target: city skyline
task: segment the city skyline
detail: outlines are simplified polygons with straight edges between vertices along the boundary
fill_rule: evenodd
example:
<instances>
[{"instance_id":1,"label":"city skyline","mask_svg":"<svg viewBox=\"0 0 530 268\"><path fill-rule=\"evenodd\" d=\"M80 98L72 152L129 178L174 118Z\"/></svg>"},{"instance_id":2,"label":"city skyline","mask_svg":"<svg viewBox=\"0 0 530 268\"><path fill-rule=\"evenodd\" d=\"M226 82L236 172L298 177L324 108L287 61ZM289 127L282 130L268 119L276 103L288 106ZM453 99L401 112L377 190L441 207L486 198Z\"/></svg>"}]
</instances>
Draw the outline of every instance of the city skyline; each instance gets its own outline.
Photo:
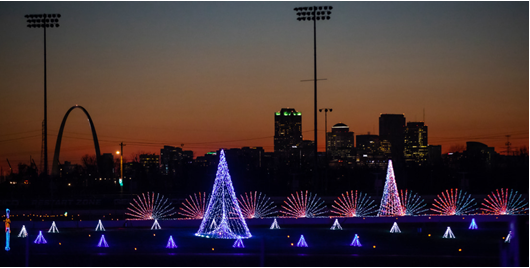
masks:
<instances>
[{"instance_id":1,"label":"city skyline","mask_svg":"<svg viewBox=\"0 0 530 268\"><path fill-rule=\"evenodd\" d=\"M115 153L123 140L125 157L141 152L156 153L166 144L194 151L195 157L220 148L262 147L267 151L274 150L274 114L284 108L291 107L302 113L302 133L305 140L313 140L313 83L299 81L312 78L312 26L297 21L293 7L320 5L316 2L164 2L149 3L131 2L1 2L0 6L1 32L6 41L0 43L3 58L0 69L4 76L0 83L1 102L0 109L0 167L7 171L7 157L15 170L18 162L29 163L30 154L37 163L40 159L43 98L43 35L41 31L27 29L24 14L61 13L61 27L47 32L48 66L48 158L51 159L61 119L69 108L77 104L84 107L90 114L97 132L102 153ZM445 2L441 3L421 2L324 2L334 7L332 20L317 23L318 64L319 82L319 107L334 108L328 116L328 131L337 122L345 123L355 135L378 134L379 114L405 114L406 122L423 122L423 108L429 131L429 144L441 145L444 153L454 145L464 146L466 141L479 141L502 153L509 134L513 148L528 146L528 2ZM80 163L82 155L95 153L86 117L78 110L69 115L62 143L60 162ZM324 114L319 113L319 151L324 151Z\"/></svg>"}]
</instances>

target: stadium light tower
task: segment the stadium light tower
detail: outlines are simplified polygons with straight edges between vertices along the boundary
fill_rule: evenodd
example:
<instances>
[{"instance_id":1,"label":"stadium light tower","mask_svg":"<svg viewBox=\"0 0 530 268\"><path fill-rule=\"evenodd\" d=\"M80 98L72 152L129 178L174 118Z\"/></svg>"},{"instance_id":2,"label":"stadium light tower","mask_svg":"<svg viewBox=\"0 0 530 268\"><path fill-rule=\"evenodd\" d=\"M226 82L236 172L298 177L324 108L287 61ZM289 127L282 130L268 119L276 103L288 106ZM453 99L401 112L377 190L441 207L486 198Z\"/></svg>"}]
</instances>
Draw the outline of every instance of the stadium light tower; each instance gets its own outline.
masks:
<instances>
[{"instance_id":1,"label":"stadium light tower","mask_svg":"<svg viewBox=\"0 0 530 268\"><path fill-rule=\"evenodd\" d=\"M59 14L29 14L24 16L27 20L27 28L43 28L44 32L44 132L44 169L43 173L48 177L48 157L47 134L47 83L46 60L46 29L48 28L59 27L59 18L62 16Z\"/></svg>"},{"instance_id":2,"label":"stadium light tower","mask_svg":"<svg viewBox=\"0 0 530 268\"><path fill-rule=\"evenodd\" d=\"M294 10L298 16L297 21L313 21L314 37L314 141L314 185L316 188L318 177L318 158L317 125L317 73L316 32L316 22L320 20L330 20L331 10L334 8L331 6L312 6L308 7L300 7L294 8Z\"/></svg>"}]
</instances>

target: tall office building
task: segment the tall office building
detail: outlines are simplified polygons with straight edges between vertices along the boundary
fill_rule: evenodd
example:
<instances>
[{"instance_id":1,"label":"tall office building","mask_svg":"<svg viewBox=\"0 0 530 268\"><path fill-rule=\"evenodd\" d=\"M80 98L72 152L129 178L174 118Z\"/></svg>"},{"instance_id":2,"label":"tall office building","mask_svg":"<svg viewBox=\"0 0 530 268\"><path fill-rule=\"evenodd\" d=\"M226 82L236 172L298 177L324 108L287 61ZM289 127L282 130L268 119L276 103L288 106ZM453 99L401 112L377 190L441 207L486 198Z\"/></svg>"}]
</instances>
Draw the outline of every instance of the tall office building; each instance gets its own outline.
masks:
<instances>
[{"instance_id":1,"label":"tall office building","mask_svg":"<svg viewBox=\"0 0 530 268\"><path fill-rule=\"evenodd\" d=\"M404 138L405 118L404 114L381 114L379 120L379 136L381 140L388 140L391 145L392 157L394 160L394 162L398 162L403 159L404 153Z\"/></svg>"},{"instance_id":2,"label":"tall office building","mask_svg":"<svg viewBox=\"0 0 530 268\"><path fill-rule=\"evenodd\" d=\"M405 128L404 135L404 151L405 161L408 163L415 163L421 165L428 161L428 127L422 122L408 122Z\"/></svg>"},{"instance_id":3,"label":"tall office building","mask_svg":"<svg viewBox=\"0 0 530 268\"><path fill-rule=\"evenodd\" d=\"M332 127L331 132L326 133L327 135L327 148L328 156L332 159L344 159L353 157L354 145L354 132L349 132L349 127L345 124L341 123L337 123Z\"/></svg>"},{"instance_id":4,"label":"tall office building","mask_svg":"<svg viewBox=\"0 0 530 268\"><path fill-rule=\"evenodd\" d=\"M283 153L290 152L293 148L297 148L302 142L302 118L301 113L292 108L282 108L281 111L275 113L275 124L274 147L274 153Z\"/></svg>"},{"instance_id":5,"label":"tall office building","mask_svg":"<svg viewBox=\"0 0 530 268\"><path fill-rule=\"evenodd\" d=\"M141 165L146 173L158 173L159 169L159 155L155 154L140 154L139 159Z\"/></svg>"},{"instance_id":6,"label":"tall office building","mask_svg":"<svg viewBox=\"0 0 530 268\"><path fill-rule=\"evenodd\" d=\"M193 151L184 151L179 147L167 146L160 150L160 155L159 159L160 165L160 170L161 174L166 175L173 175L177 173L177 169L182 166L188 162L193 160Z\"/></svg>"},{"instance_id":7,"label":"tall office building","mask_svg":"<svg viewBox=\"0 0 530 268\"><path fill-rule=\"evenodd\" d=\"M370 133L363 135L356 135L356 145L357 155L356 159L357 165L362 166L377 167L382 168L386 168L388 159L391 153L391 146L389 141L385 140L380 140L379 135L372 135Z\"/></svg>"}]
</instances>

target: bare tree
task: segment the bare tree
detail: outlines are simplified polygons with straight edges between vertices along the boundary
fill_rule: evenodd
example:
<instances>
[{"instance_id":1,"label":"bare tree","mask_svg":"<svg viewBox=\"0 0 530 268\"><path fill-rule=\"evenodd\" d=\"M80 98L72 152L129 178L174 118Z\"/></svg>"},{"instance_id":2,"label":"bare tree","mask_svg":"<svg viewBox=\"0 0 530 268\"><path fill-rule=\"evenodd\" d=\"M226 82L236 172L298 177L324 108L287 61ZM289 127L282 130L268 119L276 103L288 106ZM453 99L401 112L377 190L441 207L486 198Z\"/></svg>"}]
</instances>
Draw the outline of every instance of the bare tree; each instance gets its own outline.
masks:
<instances>
[{"instance_id":1,"label":"bare tree","mask_svg":"<svg viewBox=\"0 0 530 268\"><path fill-rule=\"evenodd\" d=\"M461 144L454 144L456 145L452 145L449 149L449 152L452 153L461 153L465 151L466 150L466 146Z\"/></svg>"}]
</instances>

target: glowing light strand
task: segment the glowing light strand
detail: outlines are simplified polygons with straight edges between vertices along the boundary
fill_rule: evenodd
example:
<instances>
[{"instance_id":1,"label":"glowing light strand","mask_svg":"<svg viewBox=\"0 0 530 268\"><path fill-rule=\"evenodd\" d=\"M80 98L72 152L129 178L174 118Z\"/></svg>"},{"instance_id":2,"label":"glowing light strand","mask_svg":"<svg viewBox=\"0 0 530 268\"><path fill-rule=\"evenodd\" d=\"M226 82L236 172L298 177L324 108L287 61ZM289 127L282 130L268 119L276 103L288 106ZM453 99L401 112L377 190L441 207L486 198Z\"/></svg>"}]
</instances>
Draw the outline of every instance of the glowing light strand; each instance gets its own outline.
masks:
<instances>
[{"instance_id":1,"label":"glowing light strand","mask_svg":"<svg viewBox=\"0 0 530 268\"><path fill-rule=\"evenodd\" d=\"M59 231L55 223L55 221L53 221L51 226L49 230L48 229L48 233L59 233Z\"/></svg>"},{"instance_id":2,"label":"glowing light strand","mask_svg":"<svg viewBox=\"0 0 530 268\"><path fill-rule=\"evenodd\" d=\"M350 245L351 246L357 247L361 247L362 246L360 242L359 238L357 234L356 233Z\"/></svg>"},{"instance_id":3,"label":"glowing light strand","mask_svg":"<svg viewBox=\"0 0 530 268\"><path fill-rule=\"evenodd\" d=\"M24 238L28 236L27 229L26 231L25 225L23 225L21 230L19 234L18 233L18 237Z\"/></svg>"},{"instance_id":4,"label":"glowing light strand","mask_svg":"<svg viewBox=\"0 0 530 268\"><path fill-rule=\"evenodd\" d=\"M378 216L400 216L404 215L404 213L399 196L393 168L392 161L388 160L387 174L384 188L380 206Z\"/></svg>"},{"instance_id":5,"label":"glowing light strand","mask_svg":"<svg viewBox=\"0 0 530 268\"><path fill-rule=\"evenodd\" d=\"M157 193L155 199L155 193L149 194L151 193L147 192L147 199L144 193L142 193L142 198L138 195L135 197L139 200L133 199L134 203L130 202L130 207L126 208L131 212L126 212L125 214L133 217L146 220L155 219L159 219L171 216L177 213L173 211L174 207L169 207L173 204L170 201L168 204L168 199L161 195Z\"/></svg>"},{"instance_id":6,"label":"glowing light strand","mask_svg":"<svg viewBox=\"0 0 530 268\"><path fill-rule=\"evenodd\" d=\"M342 230L342 228L339 222L338 223L338 219L335 219L334 223L333 224L330 229L331 230Z\"/></svg>"},{"instance_id":7,"label":"glowing light strand","mask_svg":"<svg viewBox=\"0 0 530 268\"><path fill-rule=\"evenodd\" d=\"M280 229L280 227L278 223L276 217L270 227L270 229Z\"/></svg>"},{"instance_id":8,"label":"glowing light strand","mask_svg":"<svg viewBox=\"0 0 530 268\"><path fill-rule=\"evenodd\" d=\"M420 196L415 193L413 195L413 191L404 190L406 191L400 190L400 197L401 203L403 210L403 215L408 216L416 215L427 211L429 210L425 208L426 205L424 201Z\"/></svg>"},{"instance_id":9,"label":"glowing light strand","mask_svg":"<svg viewBox=\"0 0 530 268\"><path fill-rule=\"evenodd\" d=\"M476 223L474 218L473 218L470 225L468 229L478 229L478 227Z\"/></svg>"},{"instance_id":10,"label":"glowing light strand","mask_svg":"<svg viewBox=\"0 0 530 268\"><path fill-rule=\"evenodd\" d=\"M450 227L448 226L445 233L444 232L443 238L455 238L455 237Z\"/></svg>"},{"instance_id":11,"label":"glowing light strand","mask_svg":"<svg viewBox=\"0 0 530 268\"><path fill-rule=\"evenodd\" d=\"M97 247L109 247L109 246L105 239L104 235L102 235L98 244Z\"/></svg>"},{"instance_id":12,"label":"glowing light strand","mask_svg":"<svg viewBox=\"0 0 530 268\"><path fill-rule=\"evenodd\" d=\"M238 237L245 238L249 238L252 236L247 226L236 197L226 160L224 150L221 150L217 172L210 200L198 232L194 235L210 238L235 239ZM219 222L213 229L213 221Z\"/></svg>"},{"instance_id":13,"label":"glowing light strand","mask_svg":"<svg viewBox=\"0 0 530 268\"><path fill-rule=\"evenodd\" d=\"M101 221L101 219L99 219L99 221L96 227L95 231L105 231L105 229Z\"/></svg>"},{"instance_id":14,"label":"glowing light strand","mask_svg":"<svg viewBox=\"0 0 530 268\"><path fill-rule=\"evenodd\" d=\"M156 218L151 228L151 230L159 230L161 229L160 224L159 224L157 219Z\"/></svg>"},{"instance_id":15,"label":"glowing light strand","mask_svg":"<svg viewBox=\"0 0 530 268\"><path fill-rule=\"evenodd\" d=\"M376 210L376 204L374 204L374 200L371 200L369 196L355 190L355 194L353 190L349 192L346 192L346 196L342 193L342 199L340 195L332 206L331 212L337 214L341 216L350 217L361 217L366 216L375 212Z\"/></svg>"},{"instance_id":16,"label":"glowing light strand","mask_svg":"<svg viewBox=\"0 0 530 268\"><path fill-rule=\"evenodd\" d=\"M394 222L394 223L390 231L390 233L401 233L401 230L400 230L398 225L397 222Z\"/></svg>"},{"instance_id":17,"label":"glowing light strand","mask_svg":"<svg viewBox=\"0 0 530 268\"><path fill-rule=\"evenodd\" d=\"M177 246L174 241L172 236L170 234L170 236L167 243L166 248L177 248Z\"/></svg>"},{"instance_id":18,"label":"glowing light strand","mask_svg":"<svg viewBox=\"0 0 530 268\"><path fill-rule=\"evenodd\" d=\"M284 201L285 205L281 205L283 210L280 210L280 212L293 217L308 218L312 218L319 215L326 213L326 207L323 201L319 198L317 199L316 193L314 196L306 190L304 195L303 191L296 192L296 197L291 193L292 200L290 197L287 197L287 201Z\"/></svg>"},{"instance_id":19,"label":"glowing light strand","mask_svg":"<svg viewBox=\"0 0 530 268\"><path fill-rule=\"evenodd\" d=\"M46 244L47 242L42 234L42 231L39 231L39 234L34 242L36 244Z\"/></svg>"},{"instance_id":20,"label":"glowing light strand","mask_svg":"<svg viewBox=\"0 0 530 268\"><path fill-rule=\"evenodd\" d=\"M308 245L303 235L302 234L297 244L297 247L308 247Z\"/></svg>"},{"instance_id":21,"label":"glowing light strand","mask_svg":"<svg viewBox=\"0 0 530 268\"><path fill-rule=\"evenodd\" d=\"M476 204L473 197L472 199L470 195L457 189L456 188L454 192L453 189L441 193L441 197L439 194L434 200L433 206L435 207L430 209L443 215L463 215L468 214L476 210L472 207Z\"/></svg>"},{"instance_id":22,"label":"glowing light strand","mask_svg":"<svg viewBox=\"0 0 530 268\"><path fill-rule=\"evenodd\" d=\"M493 192L484 199L485 203L481 203L485 208L480 209L484 211L489 214L504 215L508 215L519 214L524 212L528 210L528 204L522 196L522 195L512 189L510 190L501 188L499 193L499 189L496 189L496 193Z\"/></svg>"},{"instance_id":23,"label":"glowing light strand","mask_svg":"<svg viewBox=\"0 0 530 268\"><path fill-rule=\"evenodd\" d=\"M197 193L194 193L194 195L189 195L189 199L188 197L182 204L183 207L179 208L182 212L177 213L184 216L188 218L198 219L202 219L204 215L206 207L206 205L209 200L206 196L206 193L202 192L204 193L199 192L197 197Z\"/></svg>"},{"instance_id":24,"label":"glowing light strand","mask_svg":"<svg viewBox=\"0 0 530 268\"><path fill-rule=\"evenodd\" d=\"M274 210L276 207L272 201L263 194L263 198L261 192L258 193L256 190L254 193L250 192L250 196L247 192L244 197L242 194L238 200L243 216L248 219L253 218L260 218L268 216L278 212Z\"/></svg>"}]
</instances>

